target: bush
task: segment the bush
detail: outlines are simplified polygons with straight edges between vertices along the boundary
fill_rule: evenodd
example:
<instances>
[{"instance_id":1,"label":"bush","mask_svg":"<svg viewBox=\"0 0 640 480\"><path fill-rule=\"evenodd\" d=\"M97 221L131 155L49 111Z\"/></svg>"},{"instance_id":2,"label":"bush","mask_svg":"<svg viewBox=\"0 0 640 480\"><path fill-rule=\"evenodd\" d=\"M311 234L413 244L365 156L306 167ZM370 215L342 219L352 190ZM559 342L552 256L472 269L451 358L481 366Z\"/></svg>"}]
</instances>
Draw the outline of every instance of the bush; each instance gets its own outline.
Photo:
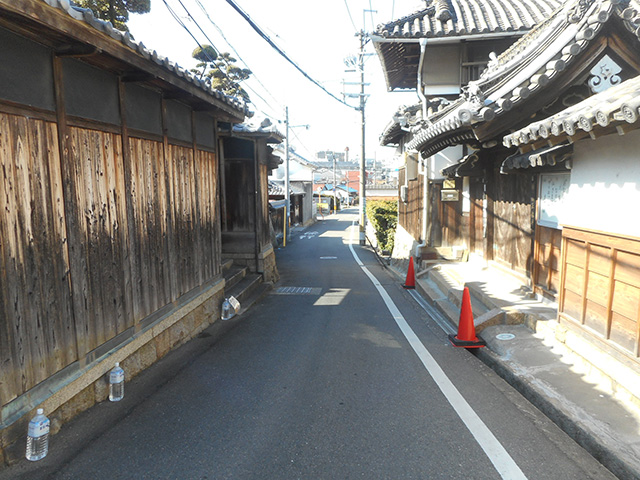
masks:
<instances>
[{"instance_id":1,"label":"bush","mask_svg":"<svg viewBox=\"0 0 640 480\"><path fill-rule=\"evenodd\" d=\"M391 252L393 249L398 216L397 201L368 200L366 206L366 213L368 218L375 230L379 249Z\"/></svg>"}]
</instances>

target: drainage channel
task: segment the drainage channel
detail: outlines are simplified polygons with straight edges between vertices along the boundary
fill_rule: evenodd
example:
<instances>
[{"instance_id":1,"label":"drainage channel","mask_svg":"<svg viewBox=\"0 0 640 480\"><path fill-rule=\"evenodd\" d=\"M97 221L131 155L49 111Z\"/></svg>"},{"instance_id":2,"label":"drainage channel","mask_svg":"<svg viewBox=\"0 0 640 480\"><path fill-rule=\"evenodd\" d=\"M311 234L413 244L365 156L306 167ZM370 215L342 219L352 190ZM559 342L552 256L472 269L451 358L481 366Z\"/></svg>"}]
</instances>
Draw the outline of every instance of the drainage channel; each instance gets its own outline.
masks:
<instances>
[{"instance_id":1,"label":"drainage channel","mask_svg":"<svg viewBox=\"0 0 640 480\"><path fill-rule=\"evenodd\" d=\"M288 286L284 286L276 289L272 291L272 294L279 295L320 295L323 289L319 287L304 287Z\"/></svg>"}]
</instances>

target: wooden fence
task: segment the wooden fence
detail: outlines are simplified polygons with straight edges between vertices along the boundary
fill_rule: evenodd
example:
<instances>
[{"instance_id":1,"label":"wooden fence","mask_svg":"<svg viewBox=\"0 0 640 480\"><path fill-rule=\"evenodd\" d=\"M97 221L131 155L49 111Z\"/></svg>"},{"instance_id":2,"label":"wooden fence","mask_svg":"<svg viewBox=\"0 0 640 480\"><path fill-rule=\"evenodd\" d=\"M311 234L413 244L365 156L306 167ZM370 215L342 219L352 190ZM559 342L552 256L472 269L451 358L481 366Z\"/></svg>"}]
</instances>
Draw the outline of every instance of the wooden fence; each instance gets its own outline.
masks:
<instances>
[{"instance_id":1,"label":"wooden fence","mask_svg":"<svg viewBox=\"0 0 640 480\"><path fill-rule=\"evenodd\" d=\"M0 113L0 363L0 405L5 405L74 362L88 362L96 350L117 346L119 336L134 333L149 315L220 274L220 237L217 207L217 156L205 148L173 143L161 138L122 135L113 127L99 130L86 125L69 126L66 135L61 135L58 124L46 115L20 114L5 106ZM63 160L59 143L62 138L68 153Z\"/></svg>"},{"instance_id":2,"label":"wooden fence","mask_svg":"<svg viewBox=\"0 0 640 480\"><path fill-rule=\"evenodd\" d=\"M640 354L640 239L633 239L593 232L569 227L565 227L562 232L562 273L559 306L559 315L562 320L576 323L584 327L599 338L637 358Z\"/></svg>"},{"instance_id":3,"label":"wooden fence","mask_svg":"<svg viewBox=\"0 0 640 480\"><path fill-rule=\"evenodd\" d=\"M406 170L402 168L399 172L399 188L406 184L407 186L407 193L406 202L400 199L398 208L398 222L416 241L422 241L422 233L423 201L424 175L418 175L417 179L405 182L406 174ZM400 197L400 191L397 195Z\"/></svg>"},{"instance_id":4,"label":"wooden fence","mask_svg":"<svg viewBox=\"0 0 640 480\"><path fill-rule=\"evenodd\" d=\"M532 270L534 226L536 190L535 176L531 174L503 175L496 169L492 178L493 184L490 188L491 203L493 211L488 213L492 218L488 219L489 225L493 224L493 259L507 266L518 273L528 276Z\"/></svg>"}]
</instances>

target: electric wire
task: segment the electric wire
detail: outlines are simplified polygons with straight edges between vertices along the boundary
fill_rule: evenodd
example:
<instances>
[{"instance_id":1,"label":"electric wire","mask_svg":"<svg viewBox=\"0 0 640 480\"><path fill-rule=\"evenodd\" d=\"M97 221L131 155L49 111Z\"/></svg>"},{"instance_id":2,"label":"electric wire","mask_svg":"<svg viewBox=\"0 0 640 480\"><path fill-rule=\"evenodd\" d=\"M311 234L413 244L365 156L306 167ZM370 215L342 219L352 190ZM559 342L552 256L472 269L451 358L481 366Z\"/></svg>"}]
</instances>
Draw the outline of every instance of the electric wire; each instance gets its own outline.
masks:
<instances>
[{"instance_id":1,"label":"electric wire","mask_svg":"<svg viewBox=\"0 0 640 480\"><path fill-rule=\"evenodd\" d=\"M196 4L198 5L205 16L218 32L222 38L233 52L236 57L244 64L246 68L251 69L247 63L241 56L235 48L229 41L222 30L213 20L205 8L199 0L195 0ZM260 80L252 70L252 79L256 81L273 100L282 108L285 108L280 103L273 95L270 91ZM253 89L247 86L248 89L265 103L270 108L275 112L277 110L272 106L260 95Z\"/></svg>"},{"instance_id":2,"label":"electric wire","mask_svg":"<svg viewBox=\"0 0 640 480\"><path fill-rule=\"evenodd\" d=\"M372 32L375 28L374 18L373 15L374 11L372 7L372 3L371 0L369 0L369 11L371 19L371 24ZM366 32L366 29L364 25L363 24L363 28Z\"/></svg>"},{"instance_id":3,"label":"electric wire","mask_svg":"<svg viewBox=\"0 0 640 480\"><path fill-rule=\"evenodd\" d=\"M214 63L214 61L202 47L202 46L198 40L191 31L177 14L167 2L166 0L162 0L169 12L179 25L183 27L183 28L200 48L207 57L212 64L216 66L216 67L222 74L226 76L226 73L221 70L219 66ZM211 45L213 49L217 51L216 46ZM178 0L181 5L186 9L180 0ZM192 20L193 19L187 10L187 13Z\"/></svg>"},{"instance_id":4,"label":"electric wire","mask_svg":"<svg viewBox=\"0 0 640 480\"><path fill-rule=\"evenodd\" d=\"M344 0L345 5L349 18L354 29L354 31L356 31L358 30L356 26L350 11L347 0Z\"/></svg>"},{"instance_id":5,"label":"electric wire","mask_svg":"<svg viewBox=\"0 0 640 480\"><path fill-rule=\"evenodd\" d=\"M262 38L306 78L330 96L340 103L350 108L358 110L358 107L353 107L336 96L308 74L296 63L279 47L273 42L269 36L265 34L255 22L250 18L248 14L241 9L233 0L226 0L228 4L238 12L242 17L258 34Z\"/></svg>"},{"instance_id":6,"label":"electric wire","mask_svg":"<svg viewBox=\"0 0 640 480\"><path fill-rule=\"evenodd\" d=\"M227 76L226 72L223 71L218 64L214 63L216 60L211 58L201 44L193 34L189 28L182 20L167 2L166 0L163 0L163 2L172 16L178 24L180 24L196 43L207 57L210 63L214 65L215 68L225 76ZM214 46L211 40L188 10L181 0L178 1L189 17L202 33L209 42L213 49L218 53L219 49ZM259 94L245 83L244 86L259 98L270 108L275 112L276 110ZM255 102L248 101L251 103L266 117L275 116L266 113L258 108ZM229 66L229 63L223 58L221 58L223 62Z\"/></svg>"}]
</instances>

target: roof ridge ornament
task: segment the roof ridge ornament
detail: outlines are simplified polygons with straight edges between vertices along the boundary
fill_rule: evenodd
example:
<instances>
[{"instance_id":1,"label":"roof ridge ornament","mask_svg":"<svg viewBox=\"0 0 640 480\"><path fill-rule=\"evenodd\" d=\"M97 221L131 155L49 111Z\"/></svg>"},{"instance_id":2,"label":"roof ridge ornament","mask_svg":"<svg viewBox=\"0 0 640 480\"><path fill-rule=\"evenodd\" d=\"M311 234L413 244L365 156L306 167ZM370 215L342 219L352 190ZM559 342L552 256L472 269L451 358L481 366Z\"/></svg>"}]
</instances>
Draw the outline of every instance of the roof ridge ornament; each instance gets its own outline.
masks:
<instances>
[{"instance_id":1,"label":"roof ridge ornament","mask_svg":"<svg viewBox=\"0 0 640 480\"><path fill-rule=\"evenodd\" d=\"M451 7L449 0L434 0L433 5L434 3L435 9L435 16L439 21L444 22L448 21L452 18Z\"/></svg>"},{"instance_id":2,"label":"roof ridge ornament","mask_svg":"<svg viewBox=\"0 0 640 480\"><path fill-rule=\"evenodd\" d=\"M623 70L612 58L605 54L599 62L592 68L590 72L593 76L588 80L588 84L593 93L598 93L621 83L621 78L618 74Z\"/></svg>"},{"instance_id":3,"label":"roof ridge ornament","mask_svg":"<svg viewBox=\"0 0 640 480\"><path fill-rule=\"evenodd\" d=\"M567 19L569 23L578 23L584 16L586 12L596 0L579 0L575 5L568 10L567 15Z\"/></svg>"}]
</instances>

